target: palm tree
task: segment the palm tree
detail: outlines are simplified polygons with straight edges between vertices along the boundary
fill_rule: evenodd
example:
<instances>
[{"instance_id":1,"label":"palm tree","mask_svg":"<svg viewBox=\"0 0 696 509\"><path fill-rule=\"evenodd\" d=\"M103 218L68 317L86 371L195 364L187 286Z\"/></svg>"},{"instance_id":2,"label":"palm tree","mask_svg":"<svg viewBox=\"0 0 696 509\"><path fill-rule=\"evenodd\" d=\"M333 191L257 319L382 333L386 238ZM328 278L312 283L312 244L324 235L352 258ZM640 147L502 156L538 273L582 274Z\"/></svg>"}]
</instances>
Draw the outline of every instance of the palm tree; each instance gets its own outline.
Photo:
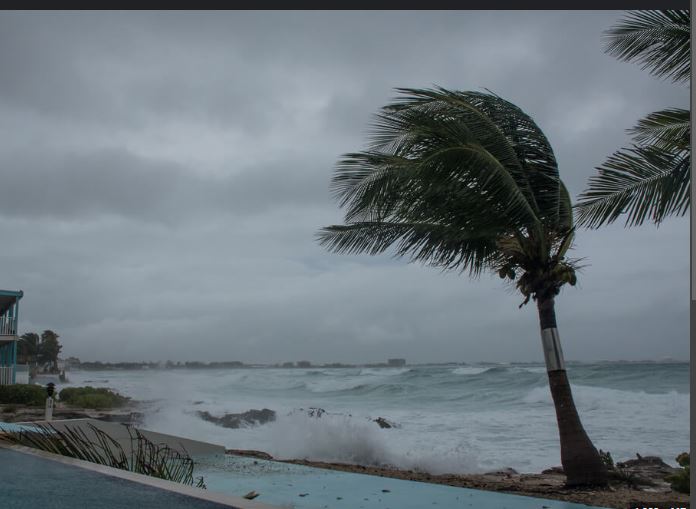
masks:
<instances>
[{"instance_id":1,"label":"palm tree","mask_svg":"<svg viewBox=\"0 0 696 509\"><path fill-rule=\"evenodd\" d=\"M459 92L437 89L397 89L403 95L378 113L368 150L346 154L338 164L330 187L342 207L346 207L345 224L326 227L318 233L318 241L332 252L380 254L394 245L395 255L443 269L455 269L475 276L489 270L516 284L526 303L531 299L537 302L546 365L559 428L562 461L568 485L606 484L608 474L576 411L565 368L557 328L554 300L564 283L575 284L577 261L566 257L574 236L572 208L569 195L558 175L558 167L548 140L533 120L518 107L491 93Z\"/></svg>"},{"instance_id":2,"label":"palm tree","mask_svg":"<svg viewBox=\"0 0 696 509\"><path fill-rule=\"evenodd\" d=\"M26 333L21 336L18 343L18 355L24 359L28 363L33 362L34 366L38 363L38 359L40 354L40 348L41 344L39 336L35 333Z\"/></svg>"},{"instance_id":3,"label":"palm tree","mask_svg":"<svg viewBox=\"0 0 696 509\"><path fill-rule=\"evenodd\" d=\"M639 225L649 218L657 225L671 215L684 215L690 207L690 111L678 108L670 108L647 115L628 133L633 135L634 145L616 152L598 169L598 174L590 178L588 189L580 195L577 207L579 224L592 228L613 222L623 214L627 214L626 225ZM641 11L630 13L626 19L607 32L607 52L624 61L636 61L655 76L672 80L677 83L689 83L691 75L690 64L690 11L667 10L663 11Z\"/></svg>"}]
</instances>

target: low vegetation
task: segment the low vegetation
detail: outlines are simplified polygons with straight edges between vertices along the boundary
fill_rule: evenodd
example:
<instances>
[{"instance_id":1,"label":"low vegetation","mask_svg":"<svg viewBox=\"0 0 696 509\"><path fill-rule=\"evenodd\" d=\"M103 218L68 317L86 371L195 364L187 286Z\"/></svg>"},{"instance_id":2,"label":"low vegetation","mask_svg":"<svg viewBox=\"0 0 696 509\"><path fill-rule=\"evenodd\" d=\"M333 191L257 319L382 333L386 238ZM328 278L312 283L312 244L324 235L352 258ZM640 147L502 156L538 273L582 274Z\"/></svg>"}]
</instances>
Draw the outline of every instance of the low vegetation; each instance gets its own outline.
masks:
<instances>
[{"instance_id":1,"label":"low vegetation","mask_svg":"<svg viewBox=\"0 0 696 509\"><path fill-rule=\"evenodd\" d=\"M689 453L685 452L677 456L676 460L682 468L679 472L671 476L667 477L666 481L669 481L673 490L683 493L690 494L690 457Z\"/></svg>"},{"instance_id":2,"label":"low vegetation","mask_svg":"<svg viewBox=\"0 0 696 509\"><path fill-rule=\"evenodd\" d=\"M45 388L41 386L28 384L13 384L11 385L0 385L0 404L15 404L35 406L44 406L47 396Z\"/></svg>"},{"instance_id":3,"label":"low vegetation","mask_svg":"<svg viewBox=\"0 0 696 509\"><path fill-rule=\"evenodd\" d=\"M70 387L62 389L59 394L59 400L71 406L92 409L104 409L121 407L128 403L129 398L121 395L107 388L96 388L88 386L86 387Z\"/></svg>"},{"instance_id":4,"label":"low vegetation","mask_svg":"<svg viewBox=\"0 0 696 509\"><path fill-rule=\"evenodd\" d=\"M109 435L94 425L88 423L86 428L79 426L66 426L62 431L49 424L41 425L36 424L32 431L23 430L18 432L10 432L0 435L0 440L94 463L189 485L194 485L193 469L195 464L190 456L181 453L163 444L155 444L142 435L139 430L126 425L131 441L130 453L126 453L123 447ZM196 487L205 488L203 478L199 477L195 483Z\"/></svg>"}]
</instances>

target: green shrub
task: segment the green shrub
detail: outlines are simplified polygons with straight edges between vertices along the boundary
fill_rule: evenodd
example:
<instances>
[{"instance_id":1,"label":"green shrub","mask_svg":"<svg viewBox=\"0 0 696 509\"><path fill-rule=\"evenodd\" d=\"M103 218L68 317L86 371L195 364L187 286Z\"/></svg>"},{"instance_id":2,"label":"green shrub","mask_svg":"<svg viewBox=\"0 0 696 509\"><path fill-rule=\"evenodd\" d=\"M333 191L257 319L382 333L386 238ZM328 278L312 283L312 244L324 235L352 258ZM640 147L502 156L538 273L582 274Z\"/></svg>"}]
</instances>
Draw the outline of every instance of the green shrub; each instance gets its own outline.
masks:
<instances>
[{"instance_id":1,"label":"green shrub","mask_svg":"<svg viewBox=\"0 0 696 509\"><path fill-rule=\"evenodd\" d=\"M602 462L608 470L613 470L615 469L615 465L612 457L609 451L604 452L600 448L599 453L599 455Z\"/></svg>"},{"instance_id":2,"label":"green shrub","mask_svg":"<svg viewBox=\"0 0 696 509\"><path fill-rule=\"evenodd\" d=\"M102 409L120 407L126 404L130 399L106 388L96 388L88 386L86 387L70 387L62 390L59 395L60 401L64 402L71 406L96 409Z\"/></svg>"},{"instance_id":3,"label":"green shrub","mask_svg":"<svg viewBox=\"0 0 696 509\"><path fill-rule=\"evenodd\" d=\"M15 405L7 405L9 406L5 406L2 411L4 413L12 413L16 412L17 408Z\"/></svg>"},{"instance_id":4,"label":"green shrub","mask_svg":"<svg viewBox=\"0 0 696 509\"><path fill-rule=\"evenodd\" d=\"M15 384L11 385L0 385L0 404L20 404L36 406L44 406L47 396L46 390L43 386L27 384Z\"/></svg>"},{"instance_id":5,"label":"green shrub","mask_svg":"<svg viewBox=\"0 0 696 509\"><path fill-rule=\"evenodd\" d=\"M670 482L672 490L684 493L690 493L690 460L689 453L684 452L677 456L676 460L683 468L673 475L666 477L666 480Z\"/></svg>"}]
</instances>

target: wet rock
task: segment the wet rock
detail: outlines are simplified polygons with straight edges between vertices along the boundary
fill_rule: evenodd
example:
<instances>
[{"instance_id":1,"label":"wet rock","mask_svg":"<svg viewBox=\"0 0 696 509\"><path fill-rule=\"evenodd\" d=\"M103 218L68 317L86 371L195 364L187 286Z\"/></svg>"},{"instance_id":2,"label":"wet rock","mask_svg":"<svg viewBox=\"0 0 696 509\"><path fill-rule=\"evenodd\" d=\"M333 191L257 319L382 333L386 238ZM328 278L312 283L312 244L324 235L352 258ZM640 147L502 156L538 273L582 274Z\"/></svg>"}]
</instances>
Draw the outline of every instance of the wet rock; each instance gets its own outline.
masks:
<instances>
[{"instance_id":1,"label":"wet rock","mask_svg":"<svg viewBox=\"0 0 696 509\"><path fill-rule=\"evenodd\" d=\"M226 452L228 454L232 454L242 456L255 457L260 459L271 460L274 458L268 453L262 451L250 450L245 450L227 449Z\"/></svg>"},{"instance_id":2,"label":"wet rock","mask_svg":"<svg viewBox=\"0 0 696 509\"><path fill-rule=\"evenodd\" d=\"M397 424L386 419L382 417L378 417L378 418L373 420L373 422L375 422L383 429L399 428L400 426Z\"/></svg>"},{"instance_id":3,"label":"wet rock","mask_svg":"<svg viewBox=\"0 0 696 509\"><path fill-rule=\"evenodd\" d=\"M198 416L204 420L208 421L223 427L234 429L247 426L264 424L268 422L275 421L276 417L276 413L272 410L265 408L261 410L252 409L242 413L234 414L226 414L221 417L212 416L208 411L200 411L196 412Z\"/></svg>"},{"instance_id":4,"label":"wet rock","mask_svg":"<svg viewBox=\"0 0 696 509\"><path fill-rule=\"evenodd\" d=\"M647 456L643 457L637 454L637 458L623 462L616 462L616 468L610 474L617 480L639 487L650 487L644 491L665 492L670 491L669 483L665 481L665 477L676 473L680 469L672 467L664 462L661 458L654 456Z\"/></svg>"},{"instance_id":5,"label":"wet rock","mask_svg":"<svg viewBox=\"0 0 696 509\"><path fill-rule=\"evenodd\" d=\"M673 473L676 469L668 465L660 458L656 456L647 456L643 457L637 454L638 458L616 463L616 467L633 470L644 470L658 472L667 475Z\"/></svg>"},{"instance_id":6,"label":"wet rock","mask_svg":"<svg viewBox=\"0 0 696 509\"><path fill-rule=\"evenodd\" d=\"M487 472L483 475L502 475L509 476L516 475L520 474L515 469L509 467L499 470L495 471Z\"/></svg>"},{"instance_id":7,"label":"wet rock","mask_svg":"<svg viewBox=\"0 0 696 509\"><path fill-rule=\"evenodd\" d=\"M304 412L310 417L317 418L321 418L323 414L327 413L324 409L320 408L311 407L306 410L306 411L302 408L299 409L299 411Z\"/></svg>"},{"instance_id":8,"label":"wet rock","mask_svg":"<svg viewBox=\"0 0 696 509\"><path fill-rule=\"evenodd\" d=\"M564 475L564 471L562 467L560 466L556 466L542 471L542 474L553 474Z\"/></svg>"}]
</instances>

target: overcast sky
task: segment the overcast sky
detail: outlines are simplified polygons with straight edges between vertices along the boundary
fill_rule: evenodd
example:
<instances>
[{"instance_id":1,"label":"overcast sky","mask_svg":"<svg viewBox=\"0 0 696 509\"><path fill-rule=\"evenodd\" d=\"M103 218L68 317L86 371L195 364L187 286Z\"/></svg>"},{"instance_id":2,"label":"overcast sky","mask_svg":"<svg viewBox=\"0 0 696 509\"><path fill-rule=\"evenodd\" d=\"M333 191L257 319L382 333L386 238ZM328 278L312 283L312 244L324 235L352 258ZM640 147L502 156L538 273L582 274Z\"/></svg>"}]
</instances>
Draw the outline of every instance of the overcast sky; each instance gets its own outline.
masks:
<instances>
[{"instance_id":1,"label":"overcast sky","mask_svg":"<svg viewBox=\"0 0 696 509\"><path fill-rule=\"evenodd\" d=\"M621 12L437 12L15 13L0 13L0 289L23 289L19 333L52 328L60 334L64 355L89 360L240 360L246 362L314 361L372 362L401 356L412 362L451 361L543 361L536 309L532 304L518 309L522 297L504 286L497 276L474 279L382 256L343 256L328 253L313 240L319 227L342 222L342 213L327 190L335 162L342 153L363 149L371 115L395 96L394 87L429 87L435 84L458 90L491 90L530 113L549 138L572 196L576 198L599 163L630 140L624 131L646 113L667 107L688 107L688 88L655 79L634 64L620 62L604 53L600 34L623 16ZM689 358L689 221L686 217L667 220L663 225L624 229L623 224L578 234L574 256L587 258L577 288L566 287L557 299L558 323L566 357L575 360Z\"/></svg>"}]
</instances>

